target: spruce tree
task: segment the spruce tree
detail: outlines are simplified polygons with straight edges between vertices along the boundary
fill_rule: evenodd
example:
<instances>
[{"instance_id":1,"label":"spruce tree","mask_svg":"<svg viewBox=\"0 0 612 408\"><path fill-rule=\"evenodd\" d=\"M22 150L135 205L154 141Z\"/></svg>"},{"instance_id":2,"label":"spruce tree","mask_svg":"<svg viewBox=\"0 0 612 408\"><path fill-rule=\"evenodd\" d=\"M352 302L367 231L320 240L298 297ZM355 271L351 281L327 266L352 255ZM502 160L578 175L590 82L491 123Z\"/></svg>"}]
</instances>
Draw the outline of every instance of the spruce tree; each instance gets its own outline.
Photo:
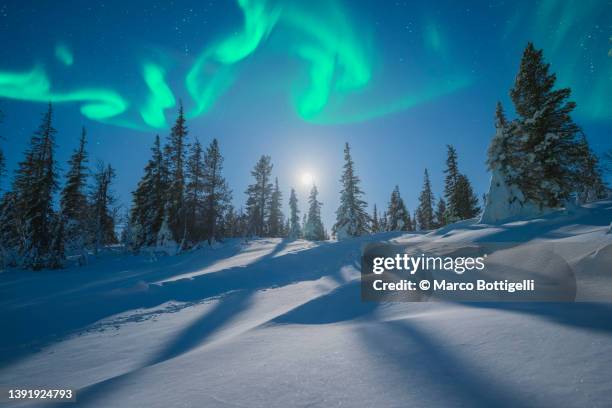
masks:
<instances>
[{"instance_id":1,"label":"spruce tree","mask_svg":"<svg viewBox=\"0 0 612 408\"><path fill-rule=\"evenodd\" d=\"M231 200L232 194L222 173L224 160L221 154L217 139L215 138L207 148L204 158L204 218L206 227L205 232L209 244L221 236L217 228L222 224L224 213L228 207Z\"/></svg>"},{"instance_id":2,"label":"spruce tree","mask_svg":"<svg viewBox=\"0 0 612 408\"><path fill-rule=\"evenodd\" d=\"M580 177L580 171L576 171L576 163L584 162L584 149L580 148L579 142L580 129L569 116L577 104L568 100L571 93L570 88L554 89L557 75L549 73L550 64L544 62L542 50L536 50L531 41L524 50L518 73L510 93L516 111L519 117L520 133L520 143L510 146L514 154L519 154L520 159L514 168L506 174L509 184L517 184L527 199L544 207L557 207L567 200L576 187L584 182Z\"/></svg>"},{"instance_id":3,"label":"spruce tree","mask_svg":"<svg viewBox=\"0 0 612 408\"><path fill-rule=\"evenodd\" d=\"M56 163L54 158L55 138L56 131L52 126L53 111L50 103L47 111L43 116L42 121L38 129L31 138L24 160L20 162L14 182L13 189L16 195L16 206L19 217L20 234L22 238L20 246L20 255L24 266L36 270L47 267L50 259L50 250L52 231L52 224L54 216L52 207L53 195L57 189L56 174Z\"/></svg>"},{"instance_id":4,"label":"spruce tree","mask_svg":"<svg viewBox=\"0 0 612 408\"><path fill-rule=\"evenodd\" d=\"M444 171L445 175L444 194L446 201L446 213L445 217L448 222L453 222L459 220L457 205L456 187L459 179L459 172L457 160L457 153L455 148L451 145L447 145L447 151L446 168Z\"/></svg>"},{"instance_id":5,"label":"spruce tree","mask_svg":"<svg viewBox=\"0 0 612 408\"><path fill-rule=\"evenodd\" d=\"M20 238L21 224L17 207L17 195L13 192L6 192L0 201L0 267L16 266L17 264L20 248L21 240Z\"/></svg>"},{"instance_id":6,"label":"spruce tree","mask_svg":"<svg viewBox=\"0 0 612 408\"><path fill-rule=\"evenodd\" d=\"M236 233L238 222L238 217L236 212L233 206L229 204L225 212L223 219L222 227L222 231L220 231L221 236L228 238L233 238L237 236Z\"/></svg>"},{"instance_id":7,"label":"spruce tree","mask_svg":"<svg viewBox=\"0 0 612 408\"><path fill-rule=\"evenodd\" d=\"M392 192L387 211L387 216L388 220L387 229L389 231L412 231L412 224L409 212L406 208L403 200L400 195L399 186L396 185Z\"/></svg>"},{"instance_id":8,"label":"spruce tree","mask_svg":"<svg viewBox=\"0 0 612 408\"><path fill-rule=\"evenodd\" d=\"M298 200L294 189L292 187L289 200L290 216L288 220L289 222L288 236L292 239L297 239L301 237L302 233L300 225L299 213L300 213L298 206Z\"/></svg>"},{"instance_id":9,"label":"spruce tree","mask_svg":"<svg viewBox=\"0 0 612 408\"><path fill-rule=\"evenodd\" d=\"M579 152L578 156L582 158L578 164L577 177L580 181L576 187L577 199L578 203L587 203L598 199L605 198L606 194L606 187L602 177L602 171L599 163L599 159L591 149L584 134L579 139L577 148Z\"/></svg>"},{"instance_id":10,"label":"spruce tree","mask_svg":"<svg viewBox=\"0 0 612 408\"><path fill-rule=\"evenodd\" d=\"M372 220L371 227L371 232L373 233L377 233L381 231L378 214L377 208L376 204L374 204L373 213L371 220Z\"/></svg>"},{"instance_id":11,"label":"spruce tree","mask_svg":"<svg viewBox=\"0 0 612 408\"><path fill-rule=\"evenodd\" d=\"M203 149L198 139L191 145L186 164L186 176L185 199L187 234L187 239L193 243L198 242L203 238L204 232L204 227L202 222L203 214L203 209L205 205L204 194L205 166L203 162Z\"/></svg>"},{"instance_id":12,"label":"spruce tree","mask_svg":"<svg viewBox=\"0 0 612 408\"><path fill-rule=\"evenodd\" d=\"M480 212L480 208L478 205L478 198L473 191L471 184L468 179L464 174L460 174L456 187L455 195L456 199L456 206L457 216L462 220L476 217Z\"/></svg>"},{"instance_id":13,"label":"spruce tree","mask_svg":"<svg viewBox=\"0 0 612 408\"><path fill-rule=\"evenodd\" d=\"M167 210L168 224L174 240L181 243L181 248L186 240L187 227L186 218L185 195L185 160L187 148L187 143L186 139L188 134L182 103L179 106L178 116L173 127L172 127L168 144L165 149L166 158L168 165L168 171Z\"/></svg>"},{"instance_id":14,"label":"spruce tree","mask_svg":"<svg viewBox=\"0 0 612 408\"><path fill-rule=\"evenodd\" d=\"M268 218L269 202L271 197L273 184L270 181L272 168L271 157L263 154L250 174L255 178L255 183L249 185L245 193L247 194L247 213L249 220L249 233L262 237L267 234L266 227L266 219Z\"/></svg>"},{"instance_id":15,"label":"spruce tree","mask_svg":"<svg viewBox=\"0 0 612 408\"><path fill-rule=\"evenodd\" d=\"M283 234L283 227L284 219L281 207L282 205L282 194L279 188L278 182L278 178L275 178L275 183L274 188L272 192L269 206L268 227L268 232L269 236L274 237L281 237Z\"/></svg>"},{"instance_id":16,"label":"spruce tree","mask_svg":"<svg viewBox=\"0 0 612 408\"><path fill-rule=\"evenodd\" d=\"M332 230L333 235L340 239L359 236L369 233L370 218L366 211L367 203L362 199L363 193L360 187L360 180L355 173L354 164L350 152L349 143L345 143L343 174L340 181L342 186L340 202L340 205L336 212L336 222Z\"/></svg>"},{"instance_id":17,"label":"spruce tree","mask_svg":"<svg viewBox=\"0 0 612 408\"><path fill-rule=\"evenodd\" d=\"M96 254L102 247L109 245L118 243L115 231L115 210L113 206L115 202L115 198L111 189L112 182L115 177L115 170L109 165L105 165L100 161L97 171L94 175L94 185L91 192L90 199L90 233L92 245Z\"/></svg>"},{"instance_id":18,"label":"spruce tree","mask_svg":"<svg viewBox=\"0 0 612 408\"><path fill-rule=\"evenodd\" d=\"M380 231L387 232L385 231L389 231L388 226L388 216L386 211L385 211L380 218L379 222L380 226Z\"/></svg>"},{"instance_id":19,"label":"spruce tree","mask_svg":"<svg viewBox=\"0 0 612 408\"><path fill-rule=\"evenodd\" d=\"M130 213L130 223L132 230L132 244L135 249L145 246L150 246L156 244L159 231L161 227L164 216L164 209L166 204L167 174L166 164L162 152L158 134L151 149L152 154L144 170L144 174L133 194L133 201Z\"/></svg>"},{"instance_id":20,"label":"spruce tree","mask_svg":"<svg viewBox=\"0 0 612 408\"><path fill-rule=\"evenodd\" d=\"M66 259L65 252L65 243L66 239L65 234L65 218L61 212L54 220L53 233L51 241L48 267L54 269L62 268Z\"/></svg>"},{"instance_id":21,"label":"spruce tree","mask_svg":"<svg viewBox=\"0 0 612 408\"><path fill-rule=\"evenodd\" d=\"M439 228L444 226L447 224L446 219L447 212L446 208L446 204L443 198L440 198L437 203L435 212L434 217L435 215L435 227Z\"/></svg>"},{"instance_id":22,"label":"spruce tree","mask_svg":"<svg viewBox=\"0 0 612 408\"><path fill-rule=\"evenodd\" d=\"M61 193L60 203L61 221L63 225L56 228L57 232L62 234L66 241L67 250L80 251L82 256L84 255L85 239L84 231L86 230L87 222L87 198L86 194L87 180L87 153L85 149L86 141L86 131L83 127L78 147L73 153L68 162L69 169L66 175L66 183Z\"/></svg>"},{"instance_id":23,"label":"spruce tree","mask_svg":"<svg viewBox=\"0 0 612 408\"><path fill-rule=\"evenodd\" d=\"M416 214L418 225L421 230L428 230L434 227L434 222L433 207L434 199L433 194L431 189L431 185L427 169L424 170L424 179L423 188L419 198L419 203Z\"/></svg>"},{"instance_id":24,"label":"spruce tree","mask_svg":"<svg viewBox=\"0 0 612 408\"><path fill-rule=\"evenodd\" d=\"M321 218L321 214L320 214L322 203L318 201L318 191L316 185L313 186L308 199L309 204L309 208L303 234L305 239L313 241L326 240L326 234Z\"/></svg>"}]
</instances>

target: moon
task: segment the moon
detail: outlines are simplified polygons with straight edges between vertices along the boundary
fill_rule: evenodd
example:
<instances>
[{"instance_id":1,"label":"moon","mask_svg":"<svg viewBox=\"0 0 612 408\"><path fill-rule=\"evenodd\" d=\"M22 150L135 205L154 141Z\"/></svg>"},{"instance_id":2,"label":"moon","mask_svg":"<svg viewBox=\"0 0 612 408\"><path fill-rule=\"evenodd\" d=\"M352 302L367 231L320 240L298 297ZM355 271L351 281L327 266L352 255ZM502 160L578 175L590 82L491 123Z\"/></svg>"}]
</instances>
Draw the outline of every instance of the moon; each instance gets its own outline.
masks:
<instances>
[{"instance_id":1,"label":"moon","mask_svg":"<svg viewBox=\"0 0 612 408\"><path fill-rule=\"evenodd\" d=\"M304 186L312 186L314 183L314 176L309 172L303 172L301 176L301 181Z\"/></svg>"}]
</instances>

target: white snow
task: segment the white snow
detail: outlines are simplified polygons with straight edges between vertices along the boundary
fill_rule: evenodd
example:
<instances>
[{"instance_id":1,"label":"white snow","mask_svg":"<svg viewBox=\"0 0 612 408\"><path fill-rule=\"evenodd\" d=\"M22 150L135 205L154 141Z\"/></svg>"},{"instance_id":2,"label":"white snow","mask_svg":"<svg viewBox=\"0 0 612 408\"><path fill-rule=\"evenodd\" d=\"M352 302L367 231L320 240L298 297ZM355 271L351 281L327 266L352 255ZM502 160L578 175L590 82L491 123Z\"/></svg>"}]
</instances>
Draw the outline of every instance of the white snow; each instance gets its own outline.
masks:
<instances>
[{"instance_id":1,"label":"white snow","mask_svg":"<svg viewBox=\"0 0 612 408\"><path fill-rule=\"evenodd\" d=\"M504 176L503 170L496 168L492 173L489 191L486 196L486 200L485 207L481 216L480 223L495 224L507 220L519 218L532 218L543 215L553 210L546 208L542 208L528 200L526 200L519 188L513 185L508 185Z\"/></svg>"},{"instance_id":2,"label":"white snow","mask_svg":"<svg viewBox=\"0 0 612 408\"><path fill-rule=\"evenodd\" d=\"M568 264L580 278L579 297L611 299L612 281L601 271L612 272L612 234L607 234L612 217L612 201L599 201L571 214L559 211L531 220L514 219L511 223L490 226L467 220L429 233L386 233L335 242L290 241L277 239L236 240L170 257L131 256L112 251L92 260L88 266L61 271L30 272L12 271L0 274L0 313L3 329L0 338L0 386L60 386L77 388L77 407L334 407L561 406L568 407L607 406L612 400L612 306L608 303L364 303L360 301L359 265L362 246L371 241L428 243L481 241L513 243L512 254L525 257L520 262L538 262L533 243L558 243Z\"/></svg>"}]
</instances>

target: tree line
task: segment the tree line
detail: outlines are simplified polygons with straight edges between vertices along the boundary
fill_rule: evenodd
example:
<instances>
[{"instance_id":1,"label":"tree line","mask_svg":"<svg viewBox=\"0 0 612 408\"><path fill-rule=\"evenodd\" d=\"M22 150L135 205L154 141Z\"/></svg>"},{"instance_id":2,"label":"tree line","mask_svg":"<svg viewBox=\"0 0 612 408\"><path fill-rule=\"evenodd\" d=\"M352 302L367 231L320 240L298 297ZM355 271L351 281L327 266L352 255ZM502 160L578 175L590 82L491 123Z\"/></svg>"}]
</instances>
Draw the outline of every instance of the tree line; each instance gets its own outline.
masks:
<instances>
[{"instance_id":1,"label":"tree line","mask_svg":"<svg viewBox=\"0 0 612 408\"><path fill-rule=\"evenodd\" d=\"M182 104L165 143L156 135L141 178L132 194L132 201L120 237L115 233L118 214L112 187L116 172L110 165L98 162L93 171L89 171L85 129L68 162L62 189L59 184L60 174L55 158L56 130L53 126L53 108L50 103L33 135L13 178L10 190L4 193L0 201L0 253L2 264L32 269L61 268L69 254L81 263L87 262L88 254L120 242L133 252L146 248L166 248L180 252L199 245L233 237L287 237L291 239L324 240L330 237L322 222L318 188L314 183L308 197L307 210L301 218L296 192L292 187L288 198L289 216L283 214L283 198L270 156L262 155L251 170L252 182L245 191L245 207L237 210L232 205L233 193L223 175L223 158L217 138L204 147L196 137L190 138ZM508 121L499 102L495 114L496 132L488 152L488 165L491 170L501 169L508 183L518 186L525 199L547 207L558 207L575 195L578 200L587 201L601 197L607 192L597 158L589 147L585 136L569 115L576 105L568 100L570 88L554 89L556 76L548 73L549 65L544 63L542 53L529 43L524 52L515 84L510 93L518 118ZM459 170L456 147L447 145L443 193L436 199L432 190L429 172L425 169L417 207L411 215L403 200L397 185L392 191L386 208L380 213L376 203L370 216L349 146L346 142L341 179L340 202L330 236L340 239L387 231L428 230L461 220L477 217L481 210L480 203L467 176ZM4 157L0 149L0 177L4 176ZM59 206L54 207L54 196L59 191Z\"/></svg>"}]
</instances>

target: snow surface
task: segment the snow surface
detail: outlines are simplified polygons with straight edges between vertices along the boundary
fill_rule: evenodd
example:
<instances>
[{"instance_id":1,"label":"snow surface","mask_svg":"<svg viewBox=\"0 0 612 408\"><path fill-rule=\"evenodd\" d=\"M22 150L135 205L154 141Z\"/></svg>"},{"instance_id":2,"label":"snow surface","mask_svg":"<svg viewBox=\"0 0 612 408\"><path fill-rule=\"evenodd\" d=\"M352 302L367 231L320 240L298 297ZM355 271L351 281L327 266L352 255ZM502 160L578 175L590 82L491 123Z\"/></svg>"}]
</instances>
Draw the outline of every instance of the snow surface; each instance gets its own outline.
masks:
<instances>
[{"instance_id":1,"label":"snow surface","mask_svg":"<svg viewBox=\"0 0 612 408\"><path fill-rule=\"evenodd\" d=\"M521 262L534 261L533 242L559 243L566 261L581 278L577 299L598 295L610 300L612 283L603 272L612 273L612 235L607 233L612 219L612 201L601 201L572 212L555 212L533 220L521 220L490 226L467 220L426 234L393 232L335 242L316 243L275 239L237 240L175 256L128 255L111 250L85 267L59 271L31 272L11 271L0 274L0 313L3 329L0 338L0 386L77 387L77 407L311 407L562 406L566 407L609 406L612 396L612 305L608 303L364 303L360 301L359 264L362 247L373 240L404 243L469 242L508 242L524 257Z\"/></svg>"}]
</instances>

